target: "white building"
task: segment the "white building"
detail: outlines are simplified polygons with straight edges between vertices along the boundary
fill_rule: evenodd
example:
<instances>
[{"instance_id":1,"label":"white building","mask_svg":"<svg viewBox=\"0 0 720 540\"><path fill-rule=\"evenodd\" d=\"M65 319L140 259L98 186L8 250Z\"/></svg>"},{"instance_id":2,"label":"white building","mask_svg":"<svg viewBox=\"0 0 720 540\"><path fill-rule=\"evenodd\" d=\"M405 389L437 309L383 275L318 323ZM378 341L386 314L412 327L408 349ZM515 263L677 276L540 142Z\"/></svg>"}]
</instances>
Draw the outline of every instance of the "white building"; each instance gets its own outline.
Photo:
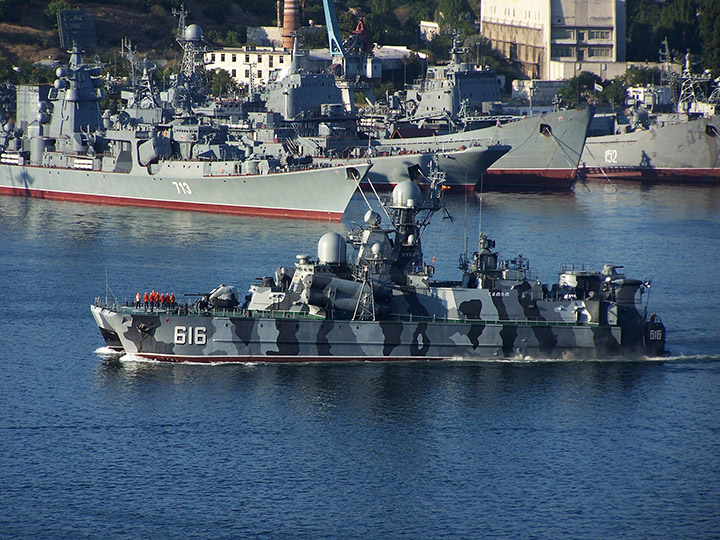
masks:
<instances>
[{"instance_id":1,"label":"white building","mask_svg":"<svg viewBox=\"0 0 720 540\"><path fill-rule=\"evenodd\" d=\"M206 69L211 70L223 69L229 73L235 81L244 86L249 86L252 80L252 85L265 84L270 80L270 72L274 70L288 68L291 62L291 52L281 48L244 46L240 47L219 49L205 54Z\"/></svg>"},{"instance_id":2,"label":"white building","mask_svg":"<svg viewBox=\"0 0 720 540\"><path fill-rule=\"evenodd\" d=\"M421 39L426 42L431 42L435 36L439 35L440 31L438 23L427 21L420 21L420 25L419 30Z\"/></svg>"},{"instance_id":3,"label":"white building","mask_svg":"<svg viewBox=\"0 0 720 540\"><path fill-rule=\"evenodd\" d=\"M481 5L481 33L491 41L493 47L501 51L505 56L522 64L524 73L532 78L547 80L558 80L571 78L583 71L593 72L603 79L610 79L625 72L626 0L513 0L482 0Z\"/></svg>"}]
</instances>

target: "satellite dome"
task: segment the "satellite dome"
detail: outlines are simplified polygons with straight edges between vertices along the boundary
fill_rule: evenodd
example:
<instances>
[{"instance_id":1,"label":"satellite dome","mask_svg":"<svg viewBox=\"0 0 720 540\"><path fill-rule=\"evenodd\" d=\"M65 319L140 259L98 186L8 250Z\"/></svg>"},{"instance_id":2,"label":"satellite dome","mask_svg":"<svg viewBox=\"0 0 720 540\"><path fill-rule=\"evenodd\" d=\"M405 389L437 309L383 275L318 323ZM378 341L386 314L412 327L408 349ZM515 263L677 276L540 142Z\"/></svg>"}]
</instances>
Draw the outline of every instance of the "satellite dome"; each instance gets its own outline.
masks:
<instances>
[{"instance_id":1,"label":"satellite dome","mask_svg":"<svg viewBox=\"0 0 720 540\"><path fill-rule=\"evenodd\" d=\"M379 214L372 210L368 210L364 216L364 220L367 225L374 226L379 226L381 218Z\"/></svg>"},{"instance_id":2,"label":"satellite dome","mask_svg":"<svg viewBox=\"0 0 720 540\"><path fill-rule=\"evenodd\" d=\"M408 206L408 201L414 201L416 204L422 197L421 191L417 184L410 181L404 181L397 184L393 190L392 195L392 202L393 206L399 206L404 207Z\"/></svg>"},{"instance_id":3,"label":"satellite dome","mask_svg":"<svg viewBox=\"0 0 720 540\"><path fill-rule=\"evenodd\" d=\"M191 24L185 28L185 32L184 36L187 41L201 41L203 38L203 32L201 28L196 24Z\"/></svg>"},{"instance_id":4,"label":"satellite dome","mask_svg":"<svg viewBox=\"0 0 720 540\"><path fill-rule=\"evenodd\" d=\"M318 242L318 259L320 263L331 264L345 263L347 258L347 252L346 243L344 237L338 233L334 232L328 232L322 236Z\"/></svg>"}]
</instances>

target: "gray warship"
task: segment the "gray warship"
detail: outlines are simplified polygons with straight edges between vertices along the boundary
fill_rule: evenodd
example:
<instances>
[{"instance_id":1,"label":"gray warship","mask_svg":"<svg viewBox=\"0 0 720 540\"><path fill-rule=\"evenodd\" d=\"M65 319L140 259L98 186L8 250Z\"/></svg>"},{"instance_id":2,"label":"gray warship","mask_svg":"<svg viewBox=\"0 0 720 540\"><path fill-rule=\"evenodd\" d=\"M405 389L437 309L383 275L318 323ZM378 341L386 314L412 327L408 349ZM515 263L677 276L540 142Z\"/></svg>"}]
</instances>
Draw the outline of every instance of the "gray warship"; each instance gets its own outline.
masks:
<instances>
[{"instance_id":1,"label":"gray warship","mask_svg":"<svg viewBox=\"0 0 720 540\"><path fill-rule=\"evenodd\" d=\"M297 38L294 43L291 63L287 73L277 69L275 76L266 86L261 94L268 115L249 113L250 127L255 143L263 152L292 154L295 158L311 158L316 163L327 165L341 161L347 164L372 158L373 165L364 182L365 186L372 183L375 189L389 190L399 181L417 178L417 171L428 171L431 161L445 173L447 187L462 186L468 181L468 171L472 177L482 173L511 149L509 145L489 140L467 142L453 147L441 148L432 143L405 147L401 145L385 145L380 147L377 142L359 136L354 105L345 88L341 89L332 73L309 72L303 67L306 54L299 49Z\"/></svg>"},{"instance_id":2,"label":"gray warship","mask_svg":"<svg viewBox=\"0 0 720 540\"><path fill-rule=\"evenodd\" d=\"M580 177L587 180L622 180L649 183L658 182L720 184L720 118L716 113L720 97L716 78L712 93L706 98L703 86L712 82L709 70L697 75L692 73L689 52L685 56L685 62L681 77L667 68L671 56L666 38L660 51L660 59L664 64L660 86L636 87L628 90L628 111L599 119L607 121L600 134L588 137L581 159Z\"/></svg>"},{"instance_id":3,"label":"gray warship","mask_svg":"<svg viewBox=\"0 0 720 540\"><path fill-rule=\"evenodd\" d=\"M460 185L467 191L500 190L569 190L575 182L580 159L594 112L593 108L558 111L530 117L491 115L500 96L496 73L488 68L479 68L462 60L461 55L466 52L455 38L451 50L450 64L429 68L426 77L409 85L405 92L397 92L385 102L361 109L358 113L360 130L371 137L373 146L379 151L416 151L429 148L446 153L473 146L501 144L512 148L484 171L458 167L452 178L448 177L448 185Z\"/></svg>"},{"instance_id":4,"label":"gray warship","mask_svg":"<svg viewBox=\"0 0 720 540\"><path fill-rule=\"evenodd\" d=\"M720 184L720 118L716 115L691 119L686 115L660 115L653 121L648 121L646 113L644 121L640 120L624 125L614 134L588 137L580 161L579 177L585 180L620 180L646 182L697 183Z\"/></svg>"},{"instance_id":5,"label":"gray warship","mask_svg":"<svg viewBox=\"0 0 720 540\"><path fill-rule=\"evenodd\" d=\"M327 233L318 241L317 258L301 253L293 266L280 266L273 275L254 282L245 298L235 287L220 285L194 304L122 305L97 299L90 309L108 347L138 357L166 362L311 362L439 360L446 359L596 359L664 354L666 329L655 313L648 317L643 294L648 284L620 273L621 266L606 265L599 272L583 267L562 267L558 282L550 287L531 276L528 261L521 256L504 262L493 249L496 243L481 233L476 253L460 258L461 277L456 281L435 281L435 268L423 260L422 236L434 213L443 208L438 179L433 177L424 194L416 183L407 181L396 184L391 197L380 208L390 222L384 226L380 213L369 209L363 222L346 235ZM353 248L354 257L348 258L348 247Z\"/></svg>"},{"instance_id":6,"label":"gray warship","mask_svg":"<svg viewBox=\"0 0 720 540\"><path fill-rule=\"evenodd\" d=\"M104 95L100 68L84 64L78 42L73 38L69 66L57 68L55 85L20 86L17 90L17 123L8 120L0 131L0 194L84 202L298 218L340 219L356 189L371 167L369 162L334 167L306 166L284 162L271 156L256 156L240 141L235 140L227 126L215 125L199 117L178 117L165 124L139 122L126 113L112 117L109 112L101 114L99 104ZM196 31L189 26L190 39L196 39Z\"/></svg>"},{"instance_id":7,"label":"gray warship","mask_svg":"<svg viewBox=\"0 0 720 540\"><path fill-rule=\"evenodd\" d=\"M403 149L407 151L416 151L422 148L433 148L437 153L469 148L475 145L490 146L497 144L510 147L509 151L484 170L463 170L461 185L468 191L499 190L570 190L576 181L580 161L594 109L590 108L558 111L521 119L488 127L440 135L414 137L412 128L406 136L402 134L372 141L378 151Z\"/></svg>"}]
</instances>

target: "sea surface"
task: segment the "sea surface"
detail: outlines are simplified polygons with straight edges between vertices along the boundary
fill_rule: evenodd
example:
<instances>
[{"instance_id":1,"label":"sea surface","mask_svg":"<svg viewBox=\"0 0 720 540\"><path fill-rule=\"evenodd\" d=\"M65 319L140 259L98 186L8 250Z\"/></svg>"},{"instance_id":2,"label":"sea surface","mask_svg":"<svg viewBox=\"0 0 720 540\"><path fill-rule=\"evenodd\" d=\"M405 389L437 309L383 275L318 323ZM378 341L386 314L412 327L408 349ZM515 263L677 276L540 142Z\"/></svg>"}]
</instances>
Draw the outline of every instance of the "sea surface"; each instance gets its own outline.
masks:
<instances>
[{"instance_id":1,"label":"sea surface","mask_svg":"<svg viewBox=\"0 0 720 540\"><path fill-rule=\"evenodd\" d=\"M622 264L628 276L653 280L648 305L667 325L669 357L630 362L457 361L433 363L266 365L167 365L123 359L106 353L88 308L96 297L115 296L122 301L152 288L182 296L226 283L244 287L303 253L316 254L316 239L329 230L343 232L364 214L362 198L354 199L345 223L249 218L0 197L0 538L425 539L609 539L712 539L720 536L720 188L618 185L594 183L568 194L522 194L448 195L449 218L438 215L423 239L427 258L436 257L437 278L456 278L458 255L475 249L479 230L492 235L504 259L522 254L545 282L554 282L561 263Z\"/></svg>"}]
</instances>

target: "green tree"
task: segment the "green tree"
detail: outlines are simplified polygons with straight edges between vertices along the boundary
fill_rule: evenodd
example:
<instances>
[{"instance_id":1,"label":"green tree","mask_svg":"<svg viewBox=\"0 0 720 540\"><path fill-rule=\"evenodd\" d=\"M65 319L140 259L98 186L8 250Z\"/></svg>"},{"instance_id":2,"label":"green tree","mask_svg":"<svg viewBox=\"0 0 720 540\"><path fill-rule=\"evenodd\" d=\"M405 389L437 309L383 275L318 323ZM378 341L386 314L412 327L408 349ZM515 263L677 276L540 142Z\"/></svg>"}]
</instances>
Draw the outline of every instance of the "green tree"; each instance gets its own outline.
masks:
<instances>
[{"instance_id":1,"label":"green tree","mask_svg":"<svg viewBox=\"0 0 720 540\"><path fill-rule=\"evenodd\" d=\"M566 107L576 107L587 102L591 97L596 96L595 84L601 82L600 78L596 75L592 73L583 71L578 75L570 79L567 86L561 89L558 93L562 105Z\"/></svg>"},{"instance_id":2,"label":"green tree","mask_svg":"<svg viewBox=\"0 0 720 540\"><path fill-rule=\"evenodd\" d=\"M699 53L701 48L700 43L700 33L697 15L698 9L696 0L669 0L663 4L660 15L659 28L659 32L662 37L667 36L671 47L676 48L682 51L689 50L694 53Z\"/></svg>"},{"instance_id":3,"label":"green tree","mask_svg":"<svg viewBox=\"0 0 720 540\"><path fill-rule=\"evenodd\" d=\"M623 77L628 86L645 86L653 84L660 84L661 80L661 70L657 68L651 68L640 66L632 66L627 69Z\"/></svg>"},{"instance_id":4,"label":"green tree","mask_svg":"<svg viewBox=\"0 0 720 540\"><path fill-rule=\"evenodd\" d=\"M58 22L58 13L62 11L72 9L72 7L67 0L52 0L47 6L44 11L44 15L53 26L57 28Z\"/></svg>"},{"instance_id":5,"label":"green tree","mask_svg":"<svg viewBox=\"0 0 720 540\"><path fill-rule=\"evenodd\" d=\"M706 0L701 3L701 10L699 18L699 26L702 39L702 48L703 60L705 67L712 70L714 76L720 76L720 2L713 0Z\"/></svg>"},{"instance_id":6,"label":"green tree","mask_svg":"<svg viewBox=\"0 0 720 540\"><path fill-rule=\"evenodd\" d=\"M227 95L237 90L237 83L227 71L222 69L218 69L210 74L210 86L211 92L214 96L218 97Z\"/></svg>"},{"instance_id":7,"label":"green tree","mask_svg":"<svg viewBox=\"0 0 720 540\"><path fill-rule=\"evenodd\" d=\"M626 97L626 91L628 86L623 77L615 77L609 85L605 86L600 96L602 100L606 101L614 106L618 106L620 107L624 106Z\"/></svg>"}]
</instances>

